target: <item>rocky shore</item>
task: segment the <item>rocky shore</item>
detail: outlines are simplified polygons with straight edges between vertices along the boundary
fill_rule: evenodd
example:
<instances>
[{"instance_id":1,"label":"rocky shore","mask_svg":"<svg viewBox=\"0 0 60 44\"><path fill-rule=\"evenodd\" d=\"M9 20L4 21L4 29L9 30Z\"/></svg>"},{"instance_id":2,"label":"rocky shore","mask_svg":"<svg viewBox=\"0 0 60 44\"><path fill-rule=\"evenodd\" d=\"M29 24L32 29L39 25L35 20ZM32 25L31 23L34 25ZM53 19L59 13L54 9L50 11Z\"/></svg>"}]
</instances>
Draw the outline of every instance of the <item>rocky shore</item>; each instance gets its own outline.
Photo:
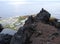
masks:
<instances>
[{"instance_id":1,"label":"rocky shore","mask_svg":"<svg viewBox=\"0 0 60 44\"><path fill-rule=\"evenodd\" d=\"M37 15L33 17L34 16L29 16L27 20L26 20L24 25L18 29L18 31L13 35L11 35L3 34L3 36L2 35L1 33L0 36L1 36L3 37L0 37L0 44L60 44L60 23L59 21L58 23L59 19L53 18L51 18L51 14L47 11L42 8L42 9ZM4 28L0 28L2 31L3 29ZM4 41L4 42L3 43L3 41Z\"/></svg>"}]
</instances>

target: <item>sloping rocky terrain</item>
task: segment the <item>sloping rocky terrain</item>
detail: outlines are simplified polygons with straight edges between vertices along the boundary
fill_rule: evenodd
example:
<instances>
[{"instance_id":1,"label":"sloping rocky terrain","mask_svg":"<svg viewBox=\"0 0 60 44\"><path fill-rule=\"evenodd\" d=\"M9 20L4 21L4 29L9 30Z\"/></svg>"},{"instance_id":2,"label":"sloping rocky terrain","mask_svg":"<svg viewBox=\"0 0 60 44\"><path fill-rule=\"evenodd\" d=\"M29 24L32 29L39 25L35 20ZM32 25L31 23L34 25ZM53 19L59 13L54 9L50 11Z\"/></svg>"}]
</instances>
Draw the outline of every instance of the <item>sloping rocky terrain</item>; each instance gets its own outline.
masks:
<instances>
[{"instance_id":1,"label":"sloping rocky terrain","mask_svg":"<svg viewBox=\"0 0 60 44\"><path fill-rule=\"evenodd\" d=\"M7 38L3 37L4 36L1 37L0 38L3 38L1 39L0 40L1 41L0 44L59 44L60 44L60 38L59 40L60 36L60 22L58 22L58 19L54 18L55 19L51 19L51 14L47 11L42 8L42 9L37 15L33 17L34 16L29 16L27 20L26 20L24 25L18 29L17 33L16 33L12 36L13 35L8 35ZM4 43L2 43L2 40L5 40ZM2 31L3 29L4 28L0 28ZM1 33L0 36L2 35ZM7 35L3 35L5 36ZM1 27L2 27L2 26L1 25ZM10 37L10 38L9 39L9 37Z\"/></svg>"},{"instance_id":2,"label":"sloping rocky terrain","mask_svg":"<svg viewBox=\"0 0 60 44\"><path fill-rule=\"evenodd\" d=\"M60 39L59 27L60 29L58 19L50 19L51 15L50 13L42 8L42 9L35 17L31 16L29 16L29 17L25 22L24 26L20 28L17 32L12 38L10 44L60 44L60 40L59 37ZM52 20L52 21L51 22L51 20Z\"/></svg>"}]
</instances>

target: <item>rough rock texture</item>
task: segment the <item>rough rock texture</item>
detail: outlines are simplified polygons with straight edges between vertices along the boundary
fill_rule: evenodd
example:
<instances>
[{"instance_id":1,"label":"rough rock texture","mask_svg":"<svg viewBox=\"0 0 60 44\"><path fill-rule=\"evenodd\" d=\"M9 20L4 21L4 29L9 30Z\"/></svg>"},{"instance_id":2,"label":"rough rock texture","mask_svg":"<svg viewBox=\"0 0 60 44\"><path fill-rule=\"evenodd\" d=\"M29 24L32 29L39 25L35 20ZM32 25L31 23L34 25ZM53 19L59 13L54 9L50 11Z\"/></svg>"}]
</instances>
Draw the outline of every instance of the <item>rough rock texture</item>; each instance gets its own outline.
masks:
<instances>
[{"instance_id":1,"label":"rough rock texture","mask_svg":"<svg viewBox=\"0 0 60 44\"><path fill-rule=\"evenodd\" d=\"M50 15L50 13L43 9L35 16L36 17L30 16L28 19L28 21L27 19L23 27L21 27L18 31L12 38L10 44L60 44L60 38L59 40L60 36L60 32L59 34L57 28L53 25L52 27L52 25L54 22L53 23L49 21ZM52 23L51 25L49 24Z\"/></svg>"},{"instance_id":2,"label":"rough rock texture","mask_svg":"<svg viewBox=\"0 0 60 44\"><path fill-rule=\"evenodd\" d=\"M51 15L51 14L42 8L42 10L37 14L35 18L37 19L35 20L41 21L45 23L48 23L49 19Z\"/></svg>"},{"instance_id":3,"label":"rough rock texture","mask_svg":"<svg viewBox=\"0 0 60 44\"><path fill-rule=\"evenodd\" d=\"M12 36L7 34L0 34L0 44L10 44L10 39L11 41Z\"/></svg>"},{"instance_id":4,"label":"rough rock texture","mask_svg":"<svg viewBox=\"0 0 60 44\"><path fill-rule=\"evenodd\" d=\"M37 25L35 28L37 32L33 33L33 34L30 40L33 42L30 44L48 44L49 41L49 44L52 44L52 42L50 42L59 36L59 34L56 28L52 26L48 25L38 22L36 25ZM56 35L54 34L57 33ZM56 42L56 44L57 44L57 43Z\"/></svg>"}]
</instances>

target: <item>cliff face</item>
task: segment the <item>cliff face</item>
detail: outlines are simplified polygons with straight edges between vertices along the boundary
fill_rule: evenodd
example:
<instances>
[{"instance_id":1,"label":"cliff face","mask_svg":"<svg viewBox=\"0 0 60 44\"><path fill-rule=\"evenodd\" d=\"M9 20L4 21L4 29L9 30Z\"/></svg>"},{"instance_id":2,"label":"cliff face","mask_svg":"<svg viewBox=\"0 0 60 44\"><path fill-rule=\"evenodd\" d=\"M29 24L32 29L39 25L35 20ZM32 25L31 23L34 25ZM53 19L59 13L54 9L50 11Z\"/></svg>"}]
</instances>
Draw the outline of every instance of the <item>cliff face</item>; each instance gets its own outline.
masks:
<instances>
[{"instance_id":1,"label":"cliff face","mask_svg":"<svg viewBox=\"0 0 60 44\"><path fill-rule=\"evenodd\" d=\"M55 26L55 25L52 24L57 22L54 21L53 23L49 21L51 14L45 10L43 8L35 17L31 16L26 20L24 26L20 28L16 34L12 37L11 42L10 44L60 44L60 38L59 40L60 37L60 33L59 35L58 30ZM53 26L52 27L52 25L53 25Z\"/></svg>"}]
</instances>

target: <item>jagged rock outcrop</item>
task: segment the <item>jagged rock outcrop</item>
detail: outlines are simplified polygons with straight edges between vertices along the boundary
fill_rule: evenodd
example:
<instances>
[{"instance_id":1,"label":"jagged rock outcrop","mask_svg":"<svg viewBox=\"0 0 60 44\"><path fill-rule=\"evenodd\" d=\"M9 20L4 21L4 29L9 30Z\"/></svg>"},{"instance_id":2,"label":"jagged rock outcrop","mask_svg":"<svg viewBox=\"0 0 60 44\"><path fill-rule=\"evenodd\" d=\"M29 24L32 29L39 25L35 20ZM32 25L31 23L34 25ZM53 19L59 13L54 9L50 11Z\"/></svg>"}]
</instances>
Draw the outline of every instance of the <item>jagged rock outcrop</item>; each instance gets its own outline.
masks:
<instances>
[{"instance_id":1,"label":"jagged rock outcrop","mask_svg":"<svg viewBox=\"0 0 60 44\"><path fill-rule=\"evenodd\" d=\"M27 20L26 19L25 24L28 24L26 25L34 23L34 19L33 16L29 16Z\"/></svg>"},{"instance_id":2,"label":"jagged rock outcrop","mask_svg":"<svg viewBox=\"0 0 60 44\"><path fill-rule=\"evenodd\" d=\"M50 13L42 8L42 9L35 17L31 16L28 17L28 20L26 20L25 24L28 24L41 21L41 22L46 23L50 22L49 21L49 19L51 15Z\"/></svg>"},{"instance_id":3,"label":"jagged rock outcrop","mask_svg":"<svg viewBox=\"0 0 60 44\"><path fill-rule=\"evenodd\" d=\"M55 29L54 24L52 27L52 24L50 25L51 22L49 21L50 17L51 14L45 10L43 8L35 17L31 16L28 18L28 21L27 19L23 27L20 28L17 32L12 38L10 44L60 44L60 40L59 37L60 39L60 34L58 32L56 27ZM55 22L54 20L53 24Z\"/></svg>"},{"instance_id":4,"label":"jagged rock outcrop","mask_svg":"<svg viewBox=\"0 0 60 44\"><path fill-rule=\"evenodd\" d=\"M47 23L48 22L51 15L50 13L42 8L42 10L37 14L35 18L37 19L35 20L41 21L45 23Z\"/></svg>"}]
</instances>

